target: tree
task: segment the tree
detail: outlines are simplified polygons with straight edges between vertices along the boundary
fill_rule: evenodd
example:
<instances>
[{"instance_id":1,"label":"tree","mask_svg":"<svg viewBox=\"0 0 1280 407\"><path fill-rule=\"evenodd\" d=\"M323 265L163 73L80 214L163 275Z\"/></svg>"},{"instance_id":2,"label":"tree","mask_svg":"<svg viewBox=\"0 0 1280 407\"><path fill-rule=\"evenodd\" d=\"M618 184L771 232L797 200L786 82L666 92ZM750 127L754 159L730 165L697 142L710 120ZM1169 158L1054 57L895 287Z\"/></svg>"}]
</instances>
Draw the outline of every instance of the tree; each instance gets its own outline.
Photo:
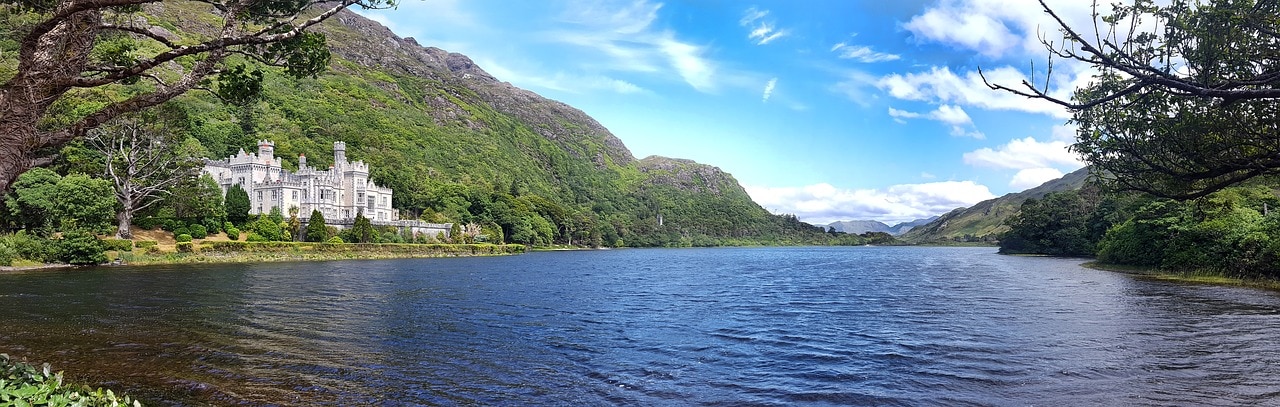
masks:
<instances>
[{"instance_id":1,"label":"tree","mask_svg":"<svg viewBox=\"0 0 1280 407\"><path fill-rule=\"evenodd\" d=\"M305 233L305 241L310 242L325 242L328 238L328 232L325 224L325 220L321 212L314 209L309 218L307 227Z\"/></svg>"},{"instance_id":2,"label":"tree","mask_svg":"<svg viewBox=\"0 0 1280 407\"><path fill-rule=\"evenodd\" d=\"M97 233L108 230L116 214L116 201L113 196L111 182L104 180L90 177L84 174L70 174L59 181L55 186L52 197L54 205L51 215L56 219L58 230L69 231L75 229L82 229Z\"/></svg>"},{"instance_id":3,"label":"tree","mask_svg":"<svg viewBox=\"0 0 1280 407\"><path fill-rule=\"evenodd\" d=\"M289 210L290 217L287 223L287 229L292 235L294 241L302 241L304 232L298 215L299 209L297 206L291 206Z\"/></svg>"},{"instance_id":4,"label":"tree","mask_svg":"<svg viewBox=\"0 0 1280 407\"><path fill-rule=\"evenodd\" d=\"M1177 199L1200 197L1259 176L1280 174L1280 67L1280 61L1273 56L1280 51L1280 2L1247 0L1202 2L1190 0L1174 0L1162 7L1149 0L1138 0L1129 5L1115 4L1111 15L1096 17L1092 31L1071 27L1041 0L1044 11L1058 23L1064 38L1060 44L1042 40L1050 53L1050 76L1054 57L1088 65L1098 71L1089 85L1075 91L1069 100L1049 95L1048 80L1042 88L1027 81L1016 87L986 82L991 88L1056 103L1069 109L1079 129L1078 141L1071 147L1119 187Z\"/></svg>"},{"instance_id":5,"label":"tree","mask_svg":"<svg viewBox=\"0 0 1280 407\"><path fill-rule=\"evenodd\" d=\"M243 225L248 218L249 212L251 209L251 201L246 191L238 184L233 184L228 189L225 196L225 201L226 216L228 220L238 225Z\"/></svg>"},{"instance_id":6,"label":"tree","mask_svg":"<svg viewBox=\"0 0 1280 407\"><path fill-rule=\"evenodd\" d=\"M353 237L352 243L373 243L377 235L369 219L363 215L363 209L359 209L354 220L350 235Z\"/></svg>"},{"instance_id":7,"label":"tree","mask_svg":"<svg viewBox=\"0 0 1280 407\"><path fill-rule=\"evenodd\" d=\"M451 224L450 231L448 236L452 243L464 243L460 225L456 222Z\"/></svg>"},{"instance_id":8,"label":"tree","mask_svg":"<svg viewBox=\"0 0 1280 407\"><path fill-rule=\"evenodd\" d=\"M54 196L57 183L63 178L56 173L44 168L35 168L20 176L13 185L13 190L6 199L5 203L10 215L16 226L23 229L35 230L46 226L51 227L53 221L52 214L54 210Z\"/></svg>"},{"instance_id":9,"label":"tree","mask_svg":"<svg viewBox=\"0 0 1280 407\"><path fill-rule=\"evenodd\" d=\"M209 5L209 12L203 16L217 20L217 27L182 33L180 41L134 24L145 4L161 2L157 0L14 0L3 3L6 12L21 15L8 21L24 24L10 29L16 34L18 67L0 87L0 158L0 191L7 190L18 175L30 168L52 162L59 147L118 116L155 106L192 89L208 89L229 102L242 103L253 100L261 89L262 71L228 63L229 56L238 55L255 62L286 67L286 72L297 77L314 75L326 67L329 57L322 35L305 31L353 4L372 9L393 6L393 0L281 1L206 0L189 3ZM86 110L62 117L59 108L82 89L119 88L129 86L128 96L80 107ZM312 17L300 19L300 14L315 6L320 11Z\"/></svg>"},{"instance_id":10,"label":"tree","mask_svg":"<svg viewBox=\"0 0 1280 407\"><path fill-rule=\"evenodd\" d=\"M122 239L132 239L130 228L135 213L160 201L160 197L169 193L171 188L180 183L191 179L197 172L197 161L179 148L175 149L172 145L179 144L178 136L164 127L164 120L157 120L153 117L125 116L89 132L88 144L105 157L105 176L113 183L115 199L119 202L121 209L116 215L117 226L116 237ZM199 197L180 193L179 198L196 199ZM178 217L185 216L180 211ZM217 206L221 206L220 198Z\"/></svg>"}]
</instances>

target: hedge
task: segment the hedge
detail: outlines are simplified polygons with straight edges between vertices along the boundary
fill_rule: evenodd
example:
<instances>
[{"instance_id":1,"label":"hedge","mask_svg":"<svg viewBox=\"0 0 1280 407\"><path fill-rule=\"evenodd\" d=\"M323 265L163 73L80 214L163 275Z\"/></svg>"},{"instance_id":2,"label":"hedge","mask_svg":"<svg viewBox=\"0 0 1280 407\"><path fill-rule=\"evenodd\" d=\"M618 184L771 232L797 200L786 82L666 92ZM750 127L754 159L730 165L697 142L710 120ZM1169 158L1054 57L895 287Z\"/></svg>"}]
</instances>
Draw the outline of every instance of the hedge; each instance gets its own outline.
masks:
<instances>
[{"instance_id":1,"label":"hedge","mask_svg":"<svg viewBox=\"0 0 1280 407\"><path fill-rule=\"evenodd\" d=\"M201 243L201 252L225 253L248 252L277 252L300 251L335 252L373 252L407 254L458 255L466 254L470 255L516 253L524 252L525 246L519 245L470 244L465 245L449 244L414 244L392 243L368 243L364 244L346 243L286 242L218 241Z\"/></svg>"}]
</instances>

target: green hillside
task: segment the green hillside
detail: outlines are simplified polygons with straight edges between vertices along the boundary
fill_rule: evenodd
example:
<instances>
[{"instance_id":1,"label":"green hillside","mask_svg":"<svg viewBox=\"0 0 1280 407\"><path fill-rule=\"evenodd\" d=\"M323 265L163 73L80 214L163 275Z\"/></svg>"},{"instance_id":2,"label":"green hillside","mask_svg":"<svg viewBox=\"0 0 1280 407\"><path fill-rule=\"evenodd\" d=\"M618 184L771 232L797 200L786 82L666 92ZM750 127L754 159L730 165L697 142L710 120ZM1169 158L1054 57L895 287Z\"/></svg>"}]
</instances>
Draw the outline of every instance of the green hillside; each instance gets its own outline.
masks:
<instances>
[{"instance_id":1,"label":"green hillside","mask_svg":"<svg viewBox=\"0 0 1280 407\"><path fill-rule=\"evenodd\" d=\"M1008 230L1005 220L1017 213L1023 202L1029 199L1040 199L1050 192L1080 189L1089 177L1089 168L1085 167L1031 189L980 202L968 208L958 208L929 223L912 229L901 237L905 241L915 243L928 243L950 241L975 241L994 242L998 235Z\"/></svg>"},{"instance_id":2,"label":"green hillside","mask_svg":"<svg viewBox=\"0 0 1280 407\"><path fill-rule=\"evenodd\" d=\"M478 225L512 243L650 246L739 244L860 243L849 238L829 235L790 216L774 216L752 201L733 177L720 169L686 160L652 157L638 161L620 140L582 111L497 80L465 56L419 45L415 40L396 37L385 27L346 10L314 29L326 36L332 55L329 71L299 80L279 70L266 69L262 99L245 108L226 104L209 92L189 92L162 107L215 159L253 148L259 139L273 140L286 168L296 167L296 156L306 154L309 165L322 168L330 163L332 142L344 141L350 158L370 164L374 181L395 190L393 206L408 218ZM165 2L145 6L135 20L180 43L215 29L207 15L209 6L198 2ZM120 98L130 93L130 86L150 86L145 82L88 91L74 103ZM79 164L64 160L61 171L74 170ZM68 103L65 114L74 117L78 108ZM67 150L69 161L78 155Z\"/></svg>"}]
</instances>

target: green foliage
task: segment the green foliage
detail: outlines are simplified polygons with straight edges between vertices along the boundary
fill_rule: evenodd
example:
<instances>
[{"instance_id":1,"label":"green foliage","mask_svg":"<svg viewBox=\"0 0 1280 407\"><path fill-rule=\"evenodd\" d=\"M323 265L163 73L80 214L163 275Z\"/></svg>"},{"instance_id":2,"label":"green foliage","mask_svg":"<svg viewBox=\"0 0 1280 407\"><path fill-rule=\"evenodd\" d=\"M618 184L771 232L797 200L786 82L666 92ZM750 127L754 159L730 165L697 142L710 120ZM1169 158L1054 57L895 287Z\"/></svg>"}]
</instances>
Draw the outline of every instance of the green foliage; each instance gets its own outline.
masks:
<instances>
[{"instance_id":1,"label":"green foliage","mask_svg":"<svg viewBox=\"0 0 1280 407\"><path fill-rule=\"evenodd\" d=\"M157 246L158 242L153 240L138 240L134 242L136 247L144 249Z\"/></svg>"},{"instance_id":2,"label":"green foliage","mask_svg":"<svg viewBox=\"0 0 1280 407\"><path fill-rule=\"evenodd\" d=\"M201 176L180 184L172 188L172 195L165 201L173 207L173 217L191 223L191 227L197 224L203 225L207 232L217 229L227 218L227 210L222 191L214 179L208 173Z\"/></svg>"},{"instance_id":3,"label":"green foliage","mask_svg":"<svg viewBox=\"0 0 1280 407\"><path fill-rule=\"evenodd\" d=\"M125 251L131 251L134 247L134 241L127 239L101 239L104 246L104 250Z\"/></svg>"},{"instance_id":4,"label":"green foliage","mask_svg":"<svg viewBox=\"0 0 1280 407\"><path fill-rule=\"evenodd\" d=\"M38 368L12 359L6 354L0 354L0 405L9 406L125 406L142 407L139 402L126 395L116 395L112 390L94 389L64 383L62 372L52 373L49 365L45 364Z\"/></svg>"},{"instance_id":5,"label":"green foliage","mask_svg":"<svg viewBox=\"0 0 1280 407\"><path fill-rule=\"evenodd\" d=\"M11 186L12 191L6 199L5 203L10 215L10 219L20 228L33 230L44 227L52 227L55 202L56 186L62 177L49 169L41 168L34 168L19 176Z\"/></svg>"},{"instance_id":6,"label":"green foliage","mask_svg":"<svg viewBox=\"0 0 1280 407\"><path fill-rule=\"evenodd\" d=\"M322 213L314 209L309 218L305 234L305 241L312 242L322 242L329 238L330 234L325 224L325 220Z\"/></svg>"},{"instance_id":7,"label":"green foliage","mask_svg":"<svg viewBox=\"0 0 1280 407\"><path fill-rule=\"evenodd\" d=\"M281 222L272 220L271 217L264 216L248 224L246 228L257 236L268 241L281 241L285 240L284 231L281 227Z\"/></svg>"},{"instance_id":8,"label":"green foliage","mask_svg":"<svg viewBox=\"0 0 1280 407\"><path fill-rule=\"evenodd\" d=\"M250 231L245 240L247 242L267 242L272 241L264 237L253 231Z\"/></svg>"},{"instance_id":9,"label":"green foliage","mask_svg":"<svg viewBox=\"0 0 1280 407\"><path fill-rule=\"evenodd\" d=\"M327 240L327 243L334 244L341 244L345 243L341 237L337 236L333 236Z\"/></svg>"},{"instance_id":10,"label":"green foliage","mask_svg":"<svg viewBox=\"0 0 1280 407\"><path fill-rule=\"evenodd\" d=\"M191 234L190 230L188 227L184 226L174 228L171 232L175 237L179 235L187 235Z\"/></svg>"},{"instance_id":11,"label":"green foliage","mask_svg":"<svg viewBox=\"0 0 1280 407\"><path fill-rule=\"evenodd\" d=\"M270 211L267 217L267 219L274 223L278 225L285 222L281 209L277 206L272 206Z\"/></svg>"},{"instance_id":12,"label":"green foliage","mask_svg":"<svg viewBox=\"0 0 1280 407\"><path fill-rule=\"evenodd\" d=\"M175 237L175 241L181 243L186 242L190 242L193 240L193 236L189 234L180 234L176 236Z\"/></svg>"},{"instance_id":13,"label":"green foliage","mask_svg":"<svg viewBox=\"0 0 1280 407\"><path fill-rule=\"evenodd\" d=\"M352 227L347 235L349 238L344 240L356 243L374 243L378 235L374 229L369 219L363 215L363 209L357 211L357 213Z\"/></svg>"},{"instance_id":14,"label":"green foliage","mask_svg":"<svg viewBox=\"0 0 1280 407\"><path fill-rule=\"evenodd\" d=\"M1091 236L1089 225L1089 221L1097 206L1097 193L1083 193L1074 190L1049 193L1042 199L1029 199L1023 202L1019 212L1007 221L1011 229L1000 237L1000 253L1034 253L1064 256L1092 256L1095 252L1095 246L1100 236Z\"/></svg>"},{"instance_id":15,"label":"green foliage","mask_svg":"<svg viewBox=\"0 0 1280 407\"><path fill-rule=\"evenodd\" d=\"M62 239L58 241L58 260L73 265L93 265L105 263L107 259L104 253L105 249L104 245L92 232L84 230L78 230L64 233Z\"/></svg>"},{"instance_id":16,"label":"green foliage","mask_svg":"<svg viewBox=\"0 0 1280 407\"><path fill-rule=\"evenodd\" d=\"M225 231L229 240L238 240L240 236L241 230L233 226L226 229Z\"/></svg>"},{"instance_id":17,"label":"green foliage","mask_svg":"<svg viewBox=\"0 0 1280 407\"><path fill-rule=\"evenodd\" d=\"M244 224L248 218L249 213L251 209L251 201L246 191L239 184L235 184L227 189L225 196L225 206L226 216L228 221L238 225Z\"/></svg>"},{"instance_id":18,"label":"green foliage","mask_svg":"<svg viewBox=\"0 0 1280 407\"><path fill-rule=\"evenodd\" d=\"M207 238L208 232L204 225L198 224L194 224L189 227L189 233L193 239L202 239Z\"/></svg>"},{"instance_id":19,"label":"green foliage","mask_svg":"<svg viewBox=\"0 0 1280 407\"><path fill-rule=\"evenodd\" d=\"M185 242L180 242L176 243L176 251L181 252L189 253L194 251L194 244L189 241Z\"/></svg>"},{"instance_id":20,"label":"green foliage","mask_svg":"<svg viewBox=\"0 0 1280 407\"><path fill-rule=\"evenodd\" d=\"M463 239L460 225L456 222L451 225L450 230L449 236L451 241L456 244L463 243L462 239Z\"/></svg>"}]
</instances>

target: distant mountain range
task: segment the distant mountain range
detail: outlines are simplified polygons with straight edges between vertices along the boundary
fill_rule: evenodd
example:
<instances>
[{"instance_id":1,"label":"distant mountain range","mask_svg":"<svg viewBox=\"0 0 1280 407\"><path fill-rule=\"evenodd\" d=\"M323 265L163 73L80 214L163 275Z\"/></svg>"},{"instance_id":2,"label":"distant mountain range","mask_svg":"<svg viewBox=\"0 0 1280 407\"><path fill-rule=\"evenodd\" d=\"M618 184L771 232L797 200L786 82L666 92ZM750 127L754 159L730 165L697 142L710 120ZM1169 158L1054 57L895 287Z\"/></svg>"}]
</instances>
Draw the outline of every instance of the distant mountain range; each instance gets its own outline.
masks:
<instances>
[{"instance_id":1,"label":"distant mountain range","mask_svg":"<svg viewBox=\"0 0 1280 407\"><path fill-rule=\"evenodd\" d=\"M832 228L837 231L852 234L861 234L869 232L882 232L897 236L904 234L918 226L926 224L938 218L938 216L934 216L926 219L919 219L890 226L882 222L873 220L861 220L839 221L828 224L827 227Z\"/></svg>"},{"instance_id":2,"label":"distant mountain range","mask_svg":"<svg viewBox=\"0 0 1280 407\"><path fill-rule=\"evenodd\" d=\"M1039 199L1052 192L1081 189L1089 177L1089 168L1085 167L1038 186L1018 193L1012 193L996 198L980 202L968 208L958 208L926 224L913 228L901 236L902 240L911 243L927 243L945 241L979 241L994 242L1000 234L1008 230L1005 220L1019 211L1022 203L1029 199Z\"/></svg>"}]
</instances>

